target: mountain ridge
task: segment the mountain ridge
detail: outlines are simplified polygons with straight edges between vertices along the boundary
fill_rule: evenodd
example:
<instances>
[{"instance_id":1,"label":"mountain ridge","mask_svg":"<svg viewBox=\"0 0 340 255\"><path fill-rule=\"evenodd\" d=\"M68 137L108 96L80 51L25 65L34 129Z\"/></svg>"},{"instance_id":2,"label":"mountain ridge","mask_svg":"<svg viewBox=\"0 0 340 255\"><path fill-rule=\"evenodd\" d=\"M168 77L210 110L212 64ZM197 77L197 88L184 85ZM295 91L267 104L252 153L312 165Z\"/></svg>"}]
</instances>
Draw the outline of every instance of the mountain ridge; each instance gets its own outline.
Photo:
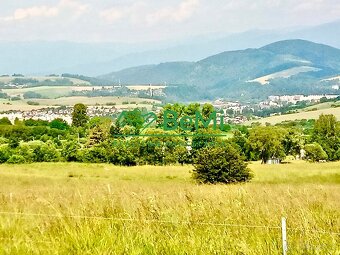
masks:
<instances>
[{"instance_id":1,"label":"mountain ridge","mask_svg":"<svg viewBox=\"0 0 340 255\"><path fill-rule=\"evenodd\" d=\"M32 75L36 74L47 75L53 73L71 73L80 74L88 76L95 76L135 66L182 60L189 61L198 61L206 56L210 56L225 51L250 48L257 48L275 41L295 38L299 38L317 42L340 48L340 20L337 21L309 27L291 28L276 30L267 30L255 29L233 34L218 33L213 35L202 35L178 40L131 44L132 43L116 43L112 42L94 43L80 43L60 41L6 42L0 40L0 51L2 58L0 64L0 74L22 73L26 75Z\"/></svg>"},{"instance_id":2,"label":"mountain ridge","mask_svg":"<svg viewBox=\"0 0 340 255\"><path fill-rule=\"evenodd\" d=\"M274 83L278 81L282 83L289 82L288 87L292 86L294 82L310 82L315 83L315 88L319 87L321 92L320 79L340 73L340 50L330 46L299 39L278 41L256 49L250 48L245 50L227 51L208 57L196 62L168 62L155 65L149 65L130 68L100 76L100 78L114 82L119 81L126 84L141 83L149 84L150 83L157 84L161 83L174 84L182 84L195 87L202 89L217 90L213 94L219 93L222 89L231 88L241 91L241 87L247 91L246 83L250 87L262 85L257 81L249 82L263 76L269 75L294 68L296 73L291 75L287 74L277 77L273 80L269 80L268 84ZM297 67L303 67L300 72L296 72ZM310 67L311 71L305 68ZM268 90L273 89L271 86Z\"/></svg>"}]
</instances>

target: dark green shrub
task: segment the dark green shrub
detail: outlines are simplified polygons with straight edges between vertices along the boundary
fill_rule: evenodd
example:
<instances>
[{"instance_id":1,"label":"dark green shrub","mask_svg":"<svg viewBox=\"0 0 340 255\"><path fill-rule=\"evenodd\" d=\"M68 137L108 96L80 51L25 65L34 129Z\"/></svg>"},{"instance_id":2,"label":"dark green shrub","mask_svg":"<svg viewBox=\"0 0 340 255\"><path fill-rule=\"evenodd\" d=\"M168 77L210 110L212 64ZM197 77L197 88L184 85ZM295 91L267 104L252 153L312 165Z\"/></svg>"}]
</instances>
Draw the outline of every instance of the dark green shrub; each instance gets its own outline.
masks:
<instances>
[{"instance_id":1,"label":"dark green shrub","mask_svg":"<svg viewBox=\"0 0 340 255\"><path fill-rule=\"evenodd\" d=\"M193 177L197 180L202 183L231 183L244 182L248 181L252 178L252 174L247 167L247 163L243 160L245 159L240 155L239 151L227 143L225 146L213 147L206 147L198 151L198 152L194 161L194 173Z\"/></svg>"},{"instance_id":2,"label":"dark green shrub","mask_svg":"<svg viewBox=\"0 0 340 255\"><path fill-rule=\"evenodd\" d=\"M6 117L4 117L0 119L0 125L12 125L11 121Z\"/></svg>"},{"instance_id":3,"label":"dark green shrub","mask_svg":"<svg viewBox=\"0 0 340 255\"><path fill-rule=\"evenodd\" d=\"M21 156L24 157L25 161L26 162L28 163L33 162L34 155L33 152L33 147L28 144L21 144L20 146L15 149L15 155Z\"/></svg>"},{"instance_id":4,"label":"dark green shrub","mask_svg":"<svg viewBox=\"0 0 340 255\"><path fill-rule=\"evenodd\" d=\"M79 160L86 163L105 163L108 161L107 158L107 152L105 148L101 146L95 146L90 148L84 149L78 153Z\"/></svg>"},{"instance_id":5,"label":"dark green shrub","mask_svg":"<svg viewBox=\"0 0 340 255\"><path fill-rule=\"evenodd\" d=\"M7 162L8 158L9 160L10 155L9 150L7 146L3 146L1 147L0 145L0 164L3 163Z\"/></svg>"},{"instance_id":6,"label":"dark green shrub","mask_svg":"<svg viewBox=\"0 0 340 255\"><path fill-rule=\"evenodd\" d=\"M33 156L34 162L58 162L60 159L60 152L57 150L52 142L48 142L48 143L40 145L39 145L33 149Z\"/></svg>"},{"instance_id":7,"label":"dark green shrub","mask_svg":"<svg viewBox=\"0 0 340 255\"><path fill-rule=\"evenodd\" d=\"M64 142L63 147L61 151L61 154L64 159L69 162L74 161L78 161L78 152L81 147L76 141L69 141L65 143ZM80 161L82 161L81 159Z\"/></svg>"},{"instance_id":8,"label":"dark green shrub","mask_svg":"<svg viewBox=\"0 0 340 255\"><path fill-rule=\"evenodd\" d=\"M111 148L108 152L108 162L117 165L132 166L136 166L137 162L136 154L138 150L138 143L134 143L134 142L129 143L125 141L121 141L121 142L114 143Z\"/></svg>"}]
</instances>

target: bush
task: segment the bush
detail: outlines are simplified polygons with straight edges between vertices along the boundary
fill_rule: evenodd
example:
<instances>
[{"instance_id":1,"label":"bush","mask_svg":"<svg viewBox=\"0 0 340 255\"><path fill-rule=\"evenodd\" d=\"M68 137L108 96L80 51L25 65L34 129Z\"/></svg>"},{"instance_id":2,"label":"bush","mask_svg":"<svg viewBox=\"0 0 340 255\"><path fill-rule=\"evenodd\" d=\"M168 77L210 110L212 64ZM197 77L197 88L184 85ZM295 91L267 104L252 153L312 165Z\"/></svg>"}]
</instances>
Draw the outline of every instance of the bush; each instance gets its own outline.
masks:
<instances>
[{"instance_id":1,"label":"bush","mask_svg":"<svg viewBox=\"0 0 340 255\"><path fill-rule=\"evenodd\" d=\"M59 118L52 120L51 123L48 125L52 128L58 129L61 130L67 130L69 127L68 123L64 120Z\"/></svg>"},{"instance_id":2,"label":"bush","mask_svg":"<svg viewBox=\"0 0 340 255\"><path fill-rule=\"evenodd\" d=\"M7 160L8 160L10 156L9 151L7 146L3 146L1 147L0 145L0 164L7 162Z\"/></svg>"},{"instance_id":3,"label":"bush","mask_svg":"<svg viewBox=\"0 0 340 255\"><path fill-rule=\"evenodd\" d=\"M22 99L18 96L13 96L15 97L11 97L10 100L13 101L19 101Z\"/></svg>"},{"instance_id":4,"label":"bush","mask_svg":"<svg viewBox=\"0 0 340 255\"><path fill-rule=\"evenodd\" d=\"M238 150L227 144L228 145L217 147L206 147L198 151L196 158L194 160L194 173L193 177L200 182L205 183L229 183L244 182L248 181L252 178L252 174L247 166L247 164L244 159L240 154Z\"/></svg>"},{"instance_id":5,"label":"bush","mask_svg":"<svg viewBox=\"0 0 340 255\"><path fill-rule=\"evenodd\" d=\"M55 148L53 143L52 142L48 142L48 143L36 146L33 150L34 155L33 156L34 161L37 162L57 162L59 161L61 156L59 151Z\"/></svg>"},{"instance_id":6,"label":"bush","mask_svg":"<svg viewBox=\"0 0 340 255\"><path fill-rule=\"evenodd\" d=\"M12 164L22 164L26 163L26 161L24 157L20 155L12 155L7 161L7 163Z\"/></svg>"},{"instance_id":7,"label":"bush","mask_svg":"<svg viewBox=\"0 0 340 255\"><path fill-rule=\"evenodd\" d=\"M0 98L7 99L9 97L8 94L4 93L0 91ZM0 83L0 85L1 85L1 84Z\"/></svg>"},{"instance_id":8,"label":"bush","mask_svg":"<svg viewBox=\"0 0 340 255\"><path fill-rule=\"evenodd\" d=\"M105 148L100 146L94 146L94 147L81 150L78 154L78 157L80 157L81 161L85 163L106 163L108 162L107 157L107 152Z\"/></svg>"},{"instance_id":9,"label":"bush","mask_svg":"<svg viewBox=\"0 0 340 255\"><path fill-rule=\"evenodd\" d=\"M6 117L2 117L4 118L0 119L0 125L12 125L11 121Z\"/></svg>"},{"instance_id":10,"label":"bush","mask_svg":"<svg viewBox=\"0 0 340 255\"><path fill-rule=\"evenodd\" d=\"M31 101L27 101L27 104L30 105L35 106L40 105L39 102Z\"/></svg>"},{"instance_id":11,"label":"bush","mask_svg":"<svg viewBox=\"0 0 340 255\"><path fill-rule=\"evenodd\" d=\"M320 144L316 143L312 143L314 144L307 144L304 149L305 149L306 157L306 159L312 161L312 162L316 162L321 160L325 160L328 159L327 153L324 151Z\"/></svg>"},{"instance_id":12,"label":"bush","mask_svg":"<svg viewBox=\"0 0 340 255\"><path fill-rule=\"evenodd\" d=\"M75 141L68 141L64 143L61 152L62 157L68 162L74 161L78 161L78 151L80 150L81 146Z\"/></svg>"},{"instance_id":13,"label":"bush","mask_svg":"<svg viewBox=\"0 0 340 255\"><path fill-rule=\"evenodd\" d=\"M25 143L27 144L22 144L18 147L15 150L14 154L20 156L24 157L26 163L30 163L34 161L33 160L34 156L32 147L29 144Z\"/></svg>"},{"instance_id":14,"label":"bush","mask_svg":"<svg viewBox=\"0 0 340 255\"><path fill-rule=\"evenodd\" d=\"M0 137L0 146L4 144L7 144L8 143L8 139L4 138L5 137Z\"/></svg>"},{"instance_id":15,"label":"bush","mask_svg":"<svg viewBox=\"0 0 340 255\"><path fill-rule=\"evenodd\" d=\"M123 143L119 143L115 144L109 152L108 158L108 162L117 165L130 166L134 166L138 163L135 161L137 161L136 157L134 153L134 148L130 147L126 143L122 142Z\"/></svg>"},{"instance_id":16,"label":"bush","mask_svg":"<svg viewBox=\"0 0 340 255\"><path fill-rule=\"evenodd\" d=\"M42 98L42 95L33 91L28 91L24 93L23 96L24 99L37 99Z\"/></svg>"}]
</instances>

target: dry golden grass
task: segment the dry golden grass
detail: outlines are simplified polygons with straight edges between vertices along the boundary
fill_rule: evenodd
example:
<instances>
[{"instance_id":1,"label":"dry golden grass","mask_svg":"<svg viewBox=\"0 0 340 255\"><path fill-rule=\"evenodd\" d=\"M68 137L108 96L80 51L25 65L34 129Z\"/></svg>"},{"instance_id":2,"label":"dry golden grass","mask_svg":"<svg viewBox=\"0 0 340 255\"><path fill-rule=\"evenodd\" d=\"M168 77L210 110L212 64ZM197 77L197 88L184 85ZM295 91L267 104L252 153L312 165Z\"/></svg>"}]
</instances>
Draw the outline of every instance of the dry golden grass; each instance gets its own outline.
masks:
<instances>
[{"instance_id":1,"label":"dry golden grass","mask_svg":"<svg viewBox=\"0 0 340 255\"><path fill-rule=\"evenodd\" d=\"M0 211L18 214L0 214L0 253L7 254L281 254L280 220L282 216L287 217L288 230L289 254L339 254L339 235L321 232L340 232L339 219L340 213L340 163L311 164L303 162L294 162L290 164L265 166L258 163L250 164L255 176L251 183L232 185L197 185L191 178L191 166L170 166L164 167L144 166L127 168L103 164L52 163L24 165L0 165ZM71 214L85 217L69 217Z\"/></svg>"},{"instance_id":2,"label":"dry golden grass","mask_svg":"<svg viewBox=\"0 0 340 255\"><path fill-rule=\"evenodd\" d=\"M248 82L257 82L261 84L262 85L267 85L271 79L282 78L288 78L294 75L305 72L317 71L321 70L320 69L312 67L306 66L298 66L300 67L295 67L291 68L281 71L277 72L251 80Z\"/></svg>"},{"instance_id":3,"label":"dry golden grass","mask_svg":"<svg viewBox=\"0 0 340 255\"><path fill-rule=\"evenodd\" d=\"M333 114L339 121L340 119L340 107L336 107L338 108L331 108L323 109L312 111L301 112L297 113L281 115L279 116L275 116L264 118L257 120L249 121L245 124L251 124L251 122L259 122L263 124L267 123L274 124L280 123L284 121L290 121L306 119L318 119L321 114Z\"/></svg>"},{"instance_id":4,"label":"dry golden grass","mask_svg":"<svg viewBox=\"0 0 340 255\"><path fill-rule=\"evenodd\" d=\"M64 105L67 106L73 106L77 103L83 103L89 106L102 105L110 104L115 103L115 108L128 108L133 109L139 107L145 107L151 111L152 103L161 103L157 100L139 98L123 97L74 97L63 97L55 99L34 99L15 101L10 101L6 99L0 99L0 113L3 112L12 110L19 111L28 111L36 109L40 109L50 107L55 107ZM26 101L32 101L37 102L40 104L37 106L28 105ZM129 102L129 104L123 104L123 102Z\"/></svg>"},{"instance_id":5,"label":"dry golden grass","mask_svg":"<svg viewBox=\"0 0 340 255\"><path fill-rule=\"evenodd\" d=\"M88 105L94 105L98 104L101 105L109 103L115 103L118 105L122 105L123 102L134 102L139 103L144 102L148 102L152 103L153 102L157 103L161 101L159 101L150 99L137 98L125 97L88 97L75 96L71 97L63 97L55 99L39 99L31 100L39 103L42 105L72 105L72 106L77 103L82 103Z\"/></svg>"}]
</instances>

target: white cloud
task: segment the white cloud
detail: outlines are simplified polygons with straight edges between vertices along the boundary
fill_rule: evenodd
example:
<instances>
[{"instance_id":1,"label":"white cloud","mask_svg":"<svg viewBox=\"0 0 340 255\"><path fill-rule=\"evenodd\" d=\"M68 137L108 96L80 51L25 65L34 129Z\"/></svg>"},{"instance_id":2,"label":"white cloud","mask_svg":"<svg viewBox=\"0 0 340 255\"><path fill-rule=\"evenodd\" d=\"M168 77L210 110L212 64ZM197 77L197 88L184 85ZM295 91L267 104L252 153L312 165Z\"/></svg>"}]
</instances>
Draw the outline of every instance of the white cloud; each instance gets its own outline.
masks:
<instances>
[{"instance_id":1,"label":"white cloud","mask_svg":"<svg viewBox=\"0 0 340 255\"><path fill-rule=\"evenodd\" d=\"M131 5L123 6L117 6L100 12L99 14L102 19L109 23L113 23L123 19L128 19L133 20L136 15L139 15L144 12L143 10L145 6L146 6L144 2L138 2Z\"/></svg>"},{"instance_id":2,"label":"white cloud","mask_svg":"<svg viewBox=\"0 0 340 255\"><path fill-rule=\"evenodd\" d=\"M23 20L26 19L36 17L50 17L57 16L59 12L59 9L55 7L39 6L34 6L36 7L24 8L26 9L20 8L15 10L12 16L10 16L2 18L2 20L9 21Z\"/></svg>"},{"instance_id":3,"label":"white cloud","mask_svg":"<svg viewBox=\"0 0 340 255\"><path fill-rule=\"evenodd\" d=\"M108 10L103 11L100 13L100 17L107 21L107 22L112 23L117 21L121 19L127 14L126 10L121 9L117 8L113 8Z\"/></svg>"},{"instance_id":4,"label":"white cloud","mask_svg":"<svg viewBox=\"0 0 340 255\"><path fill-rule=\"evenodd\" d=\"M175 40L189 36L212 33L221 34L227 34L254 29L283 29L289 27L311 26L339 19L340 11L340 0L334 0L229 0L83 0L31 0L27 1L19 0L0 0L0 40L41 40L101 41L140 41L163 40L171 39Z\"/></svg>"},{"instance_id":5,"label":"white cloud","mask_svg":"<svg viewBox=\"0 0 340 255\"><path fill-rule=\"evenodd\" d=\"M138 2L131 5L125 6L119 6L100 12L100 17L107 22L112 23L125 19L130 20L133 24L140 23L151 25L154 25L163 22L181 22L191 17L199 4L199 0L181 0L183 1L176 6L172 7L161 7L157 9L153 8L149 6L144 2Z\"/></svg>"},{"instance_id":6,"label":"white cloud","mask_svg":"<svg viewBox=\"0 0 340 255\"><path fill-rule=\"evenodd\" d=\"M57 5L53 6L45 6L47 5L39 6L34 6L26 8L20 8L16 9L12 15L5 17L0 17L0 20L7 21L16 21L28 19L33 18L48 18L55 17L67 10L73 12L74 16L79 16L86 12L89 8L89 5L80 3L76 1L72 0L61 0Z\"/></svg>"},{"instance_id":7,"label":"white cloud","mask_svg":"<svg viewBox=\"0 0 340 255\"><path fill-rule=\"evenodd\" d=\"M170 8L170 7L159 10L147 15L146 19L147 23L151 25L154 24L165 21L170 21L181 22L191 17L198 6L200 1L196 0L184 0L183 2L179 4L180 5L175 8Z\"/></svg>"},{"instance_id":8,"label":"white cloud","mask_svg":"<svg viewBox=\"0 0 340 255\"><path fill-rule=\"evenodd\" d=\"M90 10L90 5L88 4L82 4L79 2L72 0L61 0L59 4L59 9L69 9L73 11L75 16L79 16L85 13Z\"/></svg>"}]
</instances>

